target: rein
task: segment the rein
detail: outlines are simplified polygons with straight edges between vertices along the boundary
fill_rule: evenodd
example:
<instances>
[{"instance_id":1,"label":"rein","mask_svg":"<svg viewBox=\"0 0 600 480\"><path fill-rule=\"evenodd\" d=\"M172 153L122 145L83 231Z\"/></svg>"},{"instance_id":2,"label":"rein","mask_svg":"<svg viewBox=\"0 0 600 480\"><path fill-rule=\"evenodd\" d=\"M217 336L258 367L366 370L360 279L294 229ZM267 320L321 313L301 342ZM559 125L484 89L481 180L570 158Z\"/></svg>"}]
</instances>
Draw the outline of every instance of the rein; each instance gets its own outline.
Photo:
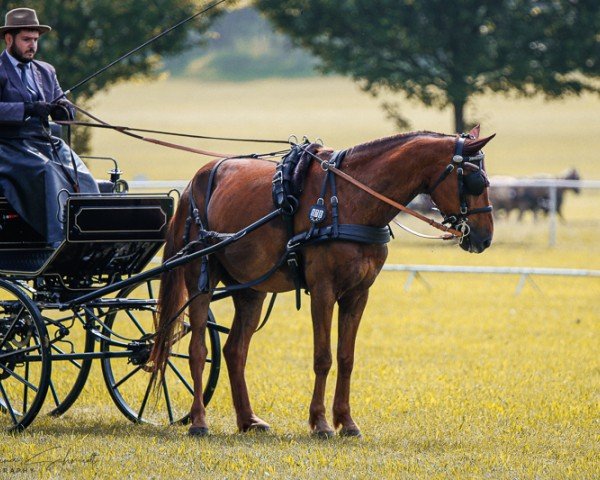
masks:
<instances>
[{"instance_id":1,"label":"rein","mask_svg":"<svg viewBox=\"0 0 600 480\"><path fill-rule=\"evenodd\" d=\"M140 140L170 148L176 149L207 156L222 158L228 158L236 156L231 154L226 154L203 150L169 142L167 142L133 133L124 127L114 126L100 119L89 112L74 104L73 107L78 111L99 123L105 128L113 129L123 134ZM68 122L59 122L62 124L66 124Z\"/></svg>"},{"instance_id":2,"label":"rein","mask_svg":"<svg viewBox=\"0 0 600 480\"><path fill-rule=\"evenodd\" d=\"M109 124L105 122L101 123L96 123L77 121L55 121L56 124L71 126L81 126L107 129L111 129L123 132L124 131L150 133L171 136L208 140L256 143L283 144L290 145L288 140L265 139L243 138L227 137L207 136L177 132L137 128L125 126L117 126ZM82 109L77 107L74 105L78 110L84 113Z\"/></svg>"}]
</instances>

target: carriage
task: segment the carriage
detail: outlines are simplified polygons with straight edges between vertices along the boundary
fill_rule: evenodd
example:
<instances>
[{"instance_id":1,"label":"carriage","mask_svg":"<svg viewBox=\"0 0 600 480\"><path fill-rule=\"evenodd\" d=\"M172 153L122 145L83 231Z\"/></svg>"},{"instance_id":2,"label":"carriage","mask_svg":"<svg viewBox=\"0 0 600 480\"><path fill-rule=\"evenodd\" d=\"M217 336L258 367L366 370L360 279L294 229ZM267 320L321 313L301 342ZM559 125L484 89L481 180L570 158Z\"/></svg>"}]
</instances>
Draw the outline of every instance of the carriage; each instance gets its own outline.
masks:
<instances>
[{"instance_id":1,"label":"carriage","mask_svg":"<svg viewBox=\"0 0 600 480\"><path fill-rule=\"evenodd\" d=\"M0 198L0 422L3 429L22 430L30 424L45 404L50 415L61 415L69 409L79 396L89 375L93 360L100 360L105 384L118 409L131 421L157 424L186 423L194 387L188 373L185 327L169 360L169 364L156 396L150 387L152 375L144 369L152 344L158 277L163 267L147 270L164 243L165 232L172 215L175 200L173 194L134 194L127 192L123 182L113 178L114 182L105 182L102 194L65 194L64 226L65 238L59 246L49 246L41 236L19 217L6 200ZM227 328L218 326L210 312L209 325L209 363L205 379L204 402L209 402L219 377L221 351L219 333L227 333Z\"/></svg>"}]
</instances>

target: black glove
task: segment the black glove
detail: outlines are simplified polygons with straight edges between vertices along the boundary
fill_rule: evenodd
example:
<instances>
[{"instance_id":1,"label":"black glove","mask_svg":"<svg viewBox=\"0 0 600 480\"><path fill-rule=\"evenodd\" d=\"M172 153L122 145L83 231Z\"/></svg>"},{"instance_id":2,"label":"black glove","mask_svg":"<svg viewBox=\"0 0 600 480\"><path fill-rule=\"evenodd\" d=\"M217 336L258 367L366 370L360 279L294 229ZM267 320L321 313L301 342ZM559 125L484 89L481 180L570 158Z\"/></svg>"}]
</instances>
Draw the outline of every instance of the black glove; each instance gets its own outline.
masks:
<instances>
[{"instance_id":1,"label":"black glove","mask_svg":"<svg viewBox=\"0 0 600 480\"><path fill-rule=\"evenodd\" d=\"M70 103L66 100L59 100L51 105L52 109L51 110L51 115L54 120L59 121L66 121L73 120L73 116L70 107Z\"/></svg>"},{"instance_id":2,"label":"black glove","mask_svg":"<svg viewBox=\"0 0 600 480\"><path fill-rule=\"evenodd\" d=\"M45 120L50 114L53 106L49 103L41 101L36 102L28 102L24 104L24 116L27 117L33 117L31 116L39 117Z\"/></svg>"}]
</instances>

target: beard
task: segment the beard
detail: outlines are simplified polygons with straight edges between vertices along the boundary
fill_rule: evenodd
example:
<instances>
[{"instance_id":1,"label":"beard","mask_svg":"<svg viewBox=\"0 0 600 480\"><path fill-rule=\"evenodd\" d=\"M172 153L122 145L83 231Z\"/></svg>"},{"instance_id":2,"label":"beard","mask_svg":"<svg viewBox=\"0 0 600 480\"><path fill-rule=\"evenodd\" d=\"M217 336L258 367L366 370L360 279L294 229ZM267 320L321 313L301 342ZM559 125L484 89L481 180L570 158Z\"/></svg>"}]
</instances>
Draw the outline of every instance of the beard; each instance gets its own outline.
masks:
<instances>
[{"instance_id":1,"label":"beard","mask_svg":"<svg viewBox=\"0 0 600 480\"><path fill-rule=\"evenodd\" d=\"M23 56L27 53L33 53L34 56L36 54L35 50L28 50L24 52L17 48L16 43L13 43L8 50L8 51L11 55L12 56L20 62L25 64L30 62L33 60L33 56L30 58Z\"/></svg>"}]
</instances>

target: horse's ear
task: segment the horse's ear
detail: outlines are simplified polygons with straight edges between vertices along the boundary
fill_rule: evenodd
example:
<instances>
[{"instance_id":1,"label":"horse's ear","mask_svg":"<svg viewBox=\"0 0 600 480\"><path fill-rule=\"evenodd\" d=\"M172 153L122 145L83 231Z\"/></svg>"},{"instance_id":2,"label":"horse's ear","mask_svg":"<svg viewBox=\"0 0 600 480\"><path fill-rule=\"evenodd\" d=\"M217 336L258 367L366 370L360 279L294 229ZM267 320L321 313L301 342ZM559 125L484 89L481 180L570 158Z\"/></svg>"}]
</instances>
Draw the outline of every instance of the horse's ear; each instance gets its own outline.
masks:
<instances>
[{"instance_id":1,"label":"horse's ear","mask_svg":"<svg viewBox=\"0 0 600 480\"><path fill-rule=\"evenodd\" d=\"M466 139L463 151L466 155L472 155L480 151L490 140L494 138L496 134L493 134L488 137L481 139L472 140Z\"/></svg>"},{"instance_id":2,"label":"horse's ear","mask_svg":"<svg viewBox=\"0 0 600 480\"><path fill-rule=\"evenodd\" d=\"M477 139L479 138L480 130L480 125L478 124L470 130L469 134L473 139Z\"/></svg>"}]
</instances>

